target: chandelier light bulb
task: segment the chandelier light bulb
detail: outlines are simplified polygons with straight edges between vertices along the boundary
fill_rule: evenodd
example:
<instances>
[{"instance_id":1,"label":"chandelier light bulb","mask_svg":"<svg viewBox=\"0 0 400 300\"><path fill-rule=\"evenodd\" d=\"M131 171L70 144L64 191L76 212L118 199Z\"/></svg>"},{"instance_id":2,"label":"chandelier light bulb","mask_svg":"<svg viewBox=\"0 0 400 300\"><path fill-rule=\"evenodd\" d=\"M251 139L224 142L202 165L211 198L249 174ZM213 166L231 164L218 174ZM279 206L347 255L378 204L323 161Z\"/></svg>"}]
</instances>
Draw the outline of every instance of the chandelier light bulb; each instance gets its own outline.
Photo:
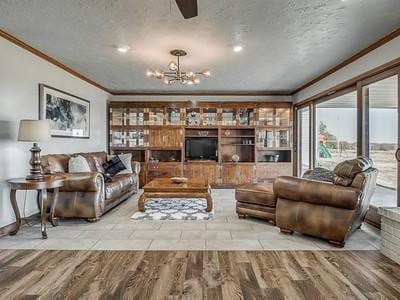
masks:
<instances>
[{"instance_id":1,"label":"chandelier light bulb","mask_svg":"<svg viewBox=\"0 0 400 300\"><path fill-rule=\"evenodd\" d=\"M193 85L195 83L191 80L190 80L186 83L189 85Z\"/></svg>"},{"instance_id":2,"label":"chandelier light bulb","mask_svg":"<svg viewBox=\"0 0 400 300\"><path fill-rule=\"evenodd\" d=\"M177 71L178 68L177 64L173 61L171 61L168 66L169 70L173 71Z\"/></svg>"},{"instance_id":3,"label":"chandelier light bulb","mask_svg":"<svg viewBox=\"0 0 400 300\"><path fill-rule=\"evenodd\" d=\"M146 76L150 78L154 77L154 72L150 70L147 70L146 72Z\"/></svg>"},{"instance_id":4,"label":"chandelier light bulb","mask_svg":"<svg viewBox=\"0 0 400 300\"><path fill-rule=\"evenodd\" d=\"M162 79L164 76L163 72L156 70L155 73L155 77L158 79Z\"/></svg>"},{"instance_id":5,"label":"chandelier light bulb","mask_svg":"<svg viewBox=\"0 0 400 300\"><path fill-rule=\"evenodd\" d=\"M164 84L169 85L171 85L171 83L169 79L165 78L164 79Z\"/></svg>"},{"instance_id":6,"label":"chandelier light bulb","mask_svg":"<svg viewBox=\"0 0 400 300\"><path fill-rule=\"evenodd\" d=\"M195 75L193 71L189 71L187 75L189 76L187 77L194 77Z\"/></svg>"},{"instance_id":7,"label":"chandelier light bulb","mask_svg":"<svg viewBox=\"0 0 400 300\"><path fill-rule=\"evenodd\" d=\"M202 72L203 75L207 77L210 77L211 75L210 71L208 70L206 70Z\"/></svg>"},{"instance_id":8,"label":"chandelier light bulb","mask_svg":"<svg viewBox=\"0 0 400 300\"><path fill-rule=\"evenodd\" d=\"M125 45L119 45L121 46L117 46L117 51L121 53L127 53L130 48L129 46Z\"/></svg>"},{"instance_id":9,"label":"chandelier light bulb","mask_svg":"<svg viewBox=\"0 0 400 300\"><path fill-rule=\"evenodd\" d=\"M233 47L233 51L237 53L242 51L243 50L243 46L241 45L237 45Z\"/></svg>"},{"instance_id":10,"label":"chandelier light bulb","mask_svg":"<svg viewBox=\"0 0 400 300\"><path fill-rule=\"evenodd\" d=\"M181 80L181 83L182 85L186 85L188 83L187 80Z\"/></svg>"},{"instance_id":11,"label":"chandelier light bulb","mask_svg":"<svg viewBox=\"0 0 400 300\"><path fill-rule=\"evenodd\" d=\"M194 81L195 84L200 84L200 79L199 78L195 78Z\"/></svg>"}]
</instances>

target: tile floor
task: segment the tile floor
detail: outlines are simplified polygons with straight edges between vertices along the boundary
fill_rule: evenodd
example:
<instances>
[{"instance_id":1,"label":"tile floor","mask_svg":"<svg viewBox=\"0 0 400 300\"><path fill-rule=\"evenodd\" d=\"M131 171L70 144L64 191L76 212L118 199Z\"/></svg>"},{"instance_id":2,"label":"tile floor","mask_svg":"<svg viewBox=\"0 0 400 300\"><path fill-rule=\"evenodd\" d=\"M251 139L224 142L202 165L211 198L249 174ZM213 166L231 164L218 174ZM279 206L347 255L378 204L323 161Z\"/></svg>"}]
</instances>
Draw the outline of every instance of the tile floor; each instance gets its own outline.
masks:
<instances>
[{"instance_id":1,"label":"tile floor","mask_svg":"<svg viewBox=\"0 0 400 300\"><path fill-rule=\"evenodd\" d=\"M54 249L85 250L90 249L97 250L375 250L379 248L380 238L379 231L366 224L351 236L344 249L339 249L331 246L325 241L299 234L289 236L280 234L278 228L270 225L264 221L252 218L238 219L235 212L234 190L212 190L214 202L215 218L209 221L134 221L129 218L137 209L137 195L126 201L102 217L98 223L89 223L84 220L75 219L69 220L60 220L57 227L48 226L48 239L42 241L39 224L27 225L23 226L17 236L6 236L0 239L0 249Z\"/></svg>"}]
</instances>

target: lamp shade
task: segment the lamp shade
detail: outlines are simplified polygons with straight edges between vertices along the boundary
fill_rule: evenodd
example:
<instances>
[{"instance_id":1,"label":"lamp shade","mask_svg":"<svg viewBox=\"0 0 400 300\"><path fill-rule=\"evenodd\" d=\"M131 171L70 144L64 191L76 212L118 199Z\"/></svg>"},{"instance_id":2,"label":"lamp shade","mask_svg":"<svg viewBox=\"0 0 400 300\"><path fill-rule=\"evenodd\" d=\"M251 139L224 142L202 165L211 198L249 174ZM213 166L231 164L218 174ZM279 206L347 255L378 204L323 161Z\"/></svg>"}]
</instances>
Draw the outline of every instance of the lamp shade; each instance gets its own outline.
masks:
<instances>
[{"instance_id":1,"label":"lamp shade","mask_svg":"<svg viewBox=\"0 0 400 300\"><path fill-rule=\"evenodd\" d=\"M35 142L44 141L48 141L50 138L50 125L48 121L49 120L20 120L19 130L18 137L18 141Z\"/></svg>"}]
</instances>

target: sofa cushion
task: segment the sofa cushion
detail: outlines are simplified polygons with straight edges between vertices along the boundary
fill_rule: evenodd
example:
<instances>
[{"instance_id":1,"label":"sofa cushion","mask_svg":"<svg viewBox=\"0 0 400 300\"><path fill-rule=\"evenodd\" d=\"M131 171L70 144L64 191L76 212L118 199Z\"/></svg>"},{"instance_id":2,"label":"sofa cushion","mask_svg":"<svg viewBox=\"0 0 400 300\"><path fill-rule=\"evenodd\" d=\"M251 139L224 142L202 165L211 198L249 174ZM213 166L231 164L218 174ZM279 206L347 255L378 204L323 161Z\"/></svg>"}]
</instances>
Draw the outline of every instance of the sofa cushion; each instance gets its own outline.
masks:
<instances>
[{"instance_id":1,"label":"sofa cushion","mask_svg":"<svg viewBox=\"0 0 400 300\"><path fill-rule=\"evenodd\" d=\"M106 200L108 200L116 198L120 196L124 193L120 184L118 181L113 181L105 183L105 196Z\"/></svg>"},{"instance_id":2,"label":"sofa cushion","mask_svg":"<svg viewBox=\"0 0 400 300\"><path fill-rule=\"evenodd\" d=\"M122 175L117 175L113 177L111 182L109 182L105 183L105 189L106 199L108 200L117 198L131 190L135 188L137 183L136 180L136 176L132 174L120 174Z\"/></svg>"},{"instance_id":3,"label":"sofa cushion","mask_svg":"<svg viewBox=\"0 0 400 300\"><path fill-rule=\"evenodd\" d=\"M373 166L372 159L362 156L360 156L355 159L351 160L347 160L338 164L335 168L333 172L333 183L337 185L347 186L351 185L356 175L367 170Z\"/></svg>"},{"instance_id":4,"label":"sofa cushion","mask_svg":"<svg viewBox=\"0 0 400 300\"><path fill-rule=\"evenodd\" d=\"M124 190L128 190L132 188L132 186L136 186L137 182L137 176L136 176L133 174L118 174L112 178L114 179L112 180L118 180L121 184Z\"/></svg>"},{"instance_id":5,"label":"sofa cushion","mask_svg":"<svg viewBox=\"0 0 400 300\"><path fill-rule=\"evenodd\" d=\"M70 157L69 155L63 154L49 154L51 155L46 155L41 157L41 161L42 169L44 174L64 173L68 172L68 165Z\"/></svg>"},{"instance_id":6,"label":"sofa cushion","mask_svg":"<svg viewBox=\"0 0 400 300\"><path fill-rule=\"evenodd\" d=\"M273 184L244 184L236 188L236 200L242 202L250 203L267 206L272 207L276 207L276 198L273 191Z\"/></svg>"},{"instance_id":7,"label":"sofa cushion","mask_svg":"<svg viewBox=\"0 0 400 300\"><path fill-rule=\"evenodd\" d=\"M90 172L91 171L88 163L84 157L80 155L73 157L71 157L68 163L68 169L69 173L88 172Z\"/></svg>"},{"instance_id":8,"label":"sofa cushion","mask_svg":"<svg viewBox=\"0 0 400 300\"><path fill-rule=\"evenodd\" d=\"M87 153L78 153L78 155L80 155L84 157L87 161L92 172L97 172L104 173L105 171L102 165L107 161L107 157L106 152L91 152Z\"/></svg>"}]
</instances>

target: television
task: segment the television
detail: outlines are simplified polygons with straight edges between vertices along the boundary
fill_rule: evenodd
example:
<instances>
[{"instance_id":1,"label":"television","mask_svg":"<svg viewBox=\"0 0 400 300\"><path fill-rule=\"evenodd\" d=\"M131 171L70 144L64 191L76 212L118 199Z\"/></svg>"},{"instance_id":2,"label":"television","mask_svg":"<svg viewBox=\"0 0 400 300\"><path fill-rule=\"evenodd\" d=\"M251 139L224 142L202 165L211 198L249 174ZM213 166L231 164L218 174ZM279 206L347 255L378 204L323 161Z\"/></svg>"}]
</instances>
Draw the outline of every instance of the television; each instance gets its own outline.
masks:
<instances>
[{"instance_id":1,"label":"television","mask_svg":"<svg viewBox=\"0 0 400 300\"><path fill-rule=\"evenodd\" d=\"M185 155L187 160L217 160L217 138L187 138L185 142Z\"/></svg>"}]
</instances>

